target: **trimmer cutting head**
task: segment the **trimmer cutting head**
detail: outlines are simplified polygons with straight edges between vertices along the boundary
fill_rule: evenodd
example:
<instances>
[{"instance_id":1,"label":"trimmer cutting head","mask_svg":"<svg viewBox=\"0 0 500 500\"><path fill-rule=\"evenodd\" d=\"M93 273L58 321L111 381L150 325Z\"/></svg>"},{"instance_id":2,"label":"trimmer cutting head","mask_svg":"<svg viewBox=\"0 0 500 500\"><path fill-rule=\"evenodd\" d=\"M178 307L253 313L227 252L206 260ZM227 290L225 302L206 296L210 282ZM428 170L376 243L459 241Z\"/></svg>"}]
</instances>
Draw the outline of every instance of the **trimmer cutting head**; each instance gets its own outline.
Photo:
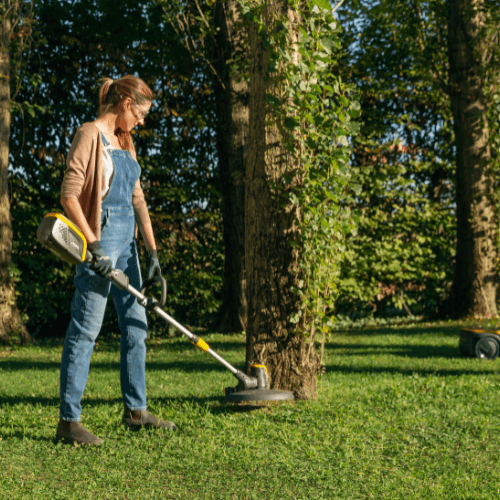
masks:
<instances>
[{"instance_id":1,"label":"trimmer cutting head","mask_svg":"<svg viewBox=\"0 0 500 500\"><path fill-rule=\"evenodd\" d=\"M269 382L267 368L261 364L253 364L251 367L252 376L249 377L240 372L234 376L241 382L237 388L229 387L225 389L225 402L233 402L235 403L253 401L280 401L294 398L293 393L288 391L269 389Z\"/></svg>"},{"instance_id":2,"label":"trimmer cutting head","mask_svg":"<svg viewBox=\"0 0 500 500\"><path fill-rule=\"evenodd\" d=\"M225 402L236 402L234 403L253 401L280 401L294 398L293 393L288 391L268 389L252 389L237 391L233 388L225 388Z\"/></svg>"}]
</instances>

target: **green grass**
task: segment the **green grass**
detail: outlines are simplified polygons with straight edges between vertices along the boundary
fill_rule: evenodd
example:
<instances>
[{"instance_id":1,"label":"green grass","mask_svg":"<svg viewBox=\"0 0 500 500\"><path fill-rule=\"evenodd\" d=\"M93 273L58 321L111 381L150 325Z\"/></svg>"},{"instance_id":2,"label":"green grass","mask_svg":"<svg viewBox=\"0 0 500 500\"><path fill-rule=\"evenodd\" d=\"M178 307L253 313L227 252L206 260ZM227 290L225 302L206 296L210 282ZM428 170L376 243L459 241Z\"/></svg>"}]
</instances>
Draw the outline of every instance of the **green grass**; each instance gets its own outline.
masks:
<instances>
[{"instance_id":1,"label":"green grass","mask_svg":"<svg viewBox=\"0 0 500 500\"><path fill-rule=\"evenodd\" d=\"M235 384L235 378L212 358L194 348L185 338L174 338L149 344L147 371L150 411L177 424L178 431L128 431L120 425L122 406L120 395L118 342L100 343L94 353L83 405L83 424L106 441L101 447L74 447L53 442L58 419L59 364L62 346L20 348L0 353L0 498L17 499L367 499L500 499L499 447L500 415L500 362L465 358L458 353L458 323L442 323L336 333L329 338L325 355L326 373L320 377L317 401L291 402L250 410L222 403L223 387ZM204 339L227 360L241 367L244 360L244 336L204 335Z\"/></svg>"}]
</instances>

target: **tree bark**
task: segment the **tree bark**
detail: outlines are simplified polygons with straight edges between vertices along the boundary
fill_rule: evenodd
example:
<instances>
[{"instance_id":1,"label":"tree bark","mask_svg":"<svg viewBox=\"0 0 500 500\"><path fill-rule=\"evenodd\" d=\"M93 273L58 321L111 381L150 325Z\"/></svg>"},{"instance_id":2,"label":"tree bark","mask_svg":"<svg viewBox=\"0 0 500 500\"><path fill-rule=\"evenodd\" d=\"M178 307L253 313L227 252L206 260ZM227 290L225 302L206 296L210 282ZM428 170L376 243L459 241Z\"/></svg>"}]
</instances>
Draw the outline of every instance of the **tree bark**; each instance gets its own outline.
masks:
<instances>
[{"instance_id":1,"label":"tree bark","mask_svg":"<svg viewBox=\"0 0 500 500\"><path fill-rule=\"evenodd\" d=\"M10 37L12 30L12 24L9 15L2 15L0 25L0 343L6 344L17 335L24 345L29 342L31 338L21 319L16 303L14 288L10 278L10 268L12 261L12 248L13 236L11 220L8 180L10 120ZM12 3L8 0L3 0L2 5L3 11L9 8Z\"/></svg>"},{"instance_id":2,"label":"tree bark","mask_svg":"<svg viewBox=\"0 0 500 500\"><path fill-rule=\"evenodd\" d=\"M240 69L232 69L229 60L237 61L240 65L248 56L246 40L242 29L236 25L241 22L238 4L235 0L217 1L215 9L215 21L219 30L216 37L215 58L214 66L218 74L214 81L217 104L217 145L222 197L222 210L224 233L225 257L223 284L223 297L221 313L216 329L220 332L241 332L246 329L247 313L245 267L245 188L244 184L246 145L249 123L248 94L248 82L243 77Z\"/></svg>"},{"instance_id":3,"label":"tree bark","mask_svg":"<svg viewBox=\"0 0 500 500\"><path fill-rule=\"evenodd\" d=\"M497 224L492 197L494 182L491 161L487 113L489 104L485 95L486 46L484 0L449 0L449 33L448 40L450 95L454 124L457 165L456 183L457 201L457 238L455 271L451 294L454 316L493 317L497 315L496 298L497 288L496 277L497 257L496 238Z\"/></svg>"},{"instance_id":4,"label":"tree bark","mask_svg":"<svg viewBox=\"0 0 500 500\"><path fill-rule=\"evenodd\" d=\"M246 176L245 181L245 249L248 311L246 365L247 373L252 362L261 362L267 366L271 382L271 387L291 390L297 399L307 399L315 396L319 366L319 359L314 346L307 346L304 334L290 320L291 315L300 310L300 299L292 293L291 289L303 277L298 266L300 250L289 245L290 241L298 241L298 230L293 220L300 219L299 206L288 203L283 208L278 200L273 199L269 184L270 179L278 183L284 172L300 168L298 161L285 148L273 115L266 106L266 93L277 95L280 86L266 78L269 61L269 55L254 27L249 26L250 66L250 126ZM299 13L289 12L287 2L282 0L270 0L265 3L265 16L268 27L275 17L287 14L291 20ZM294 37L293 28L290 32Z\"/></svg>"}]
</instances>

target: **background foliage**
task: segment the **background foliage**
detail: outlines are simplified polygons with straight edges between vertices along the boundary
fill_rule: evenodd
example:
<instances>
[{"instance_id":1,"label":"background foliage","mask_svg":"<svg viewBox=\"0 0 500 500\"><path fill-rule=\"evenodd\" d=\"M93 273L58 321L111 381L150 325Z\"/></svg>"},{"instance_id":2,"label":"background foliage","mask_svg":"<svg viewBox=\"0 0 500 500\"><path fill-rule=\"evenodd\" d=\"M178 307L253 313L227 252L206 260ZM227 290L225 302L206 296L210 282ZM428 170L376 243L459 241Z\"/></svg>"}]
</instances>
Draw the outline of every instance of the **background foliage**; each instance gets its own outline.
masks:
<instances>
[{"instance_id":1,"label":"background foliage","mask_svg":"<svg viewBox=\"0 0 500 500\"><path fill-rule=\"evenodd\" d=\"M209 327L220 305L223 265L223 247L211 79L183 45L161 8L143 1L125 1L120 4L120 17L116 16L116 3L108 0L74 2L50 0L36 5L32 35L35 45L20 44L21 36L13 41L12 50L25 56L11 71L12 90L17 102L12 106L11 159L12 216L15 235L13 274L20 308L33 335L65 335L72 290L72 269L37 247L34 234L41 217L49 211L62 211L58 199L66 155L77 125L96 118L97 96L94 81L102 75L117 77L130 73L142 76L158 95L145 126L136 132L135 141L143 172L143 180L160 249L160 259L169 284L169 310L182 322ZM358 86L362 126L358 135L348 146L352 149L349 164L358 186L347 188L337 201L357 216L358 230L346 239L347 256L338 279L336 305L328 311L342 321L359 319L440 315L451 285L455 242L455 170L451 115L445 91L447 69L446 48L447 1L348 1L337 11L340 46L330 46L332 60L324 71L337 72L342 82ZM325 137L314 138L313 130L322 112L340 115L328 106L308 108L308 92L290 72L290 82L298 84L295 112L302 120L288 122L291 131L299 131L300 140L326 145ZM186 20L191 30L202 29L204 20L194 16ZM114 315L110 310L104 332L115 330ZM493 157L498 164L498 133L492 136ZM498 105L489 112L492 123L498 123ZM201 3L208 20L213 2ZM490 82L494 82L498 71L491 67ZM320 222L314 246L325 227ZM499 103L497 86L490 88ZM316 187L322 186L320 177L315 178ZM341 115L350 116L347 105ZM326 221L324 210L317 219Z\"/></svg>"},{"instance_id":2,"label":"background foliage","mask_svg":"<svg viewBox=\"0 0 500 500\"><path fill-rule=\"evenodd\" d=\"M361 93L362 125L361 132L354 141L353 169L362 185L361 192L352 194L347 203L360 213L358 232L348 241L349 256L344 263L337 311L340 317L357 318L438 314L451 286L456 236L453 134L449 104L443 88L446 76L446 2L369 2L354 0L340 10L343 25L344 77L357 83Z\"/></svg>"}]
</instances>

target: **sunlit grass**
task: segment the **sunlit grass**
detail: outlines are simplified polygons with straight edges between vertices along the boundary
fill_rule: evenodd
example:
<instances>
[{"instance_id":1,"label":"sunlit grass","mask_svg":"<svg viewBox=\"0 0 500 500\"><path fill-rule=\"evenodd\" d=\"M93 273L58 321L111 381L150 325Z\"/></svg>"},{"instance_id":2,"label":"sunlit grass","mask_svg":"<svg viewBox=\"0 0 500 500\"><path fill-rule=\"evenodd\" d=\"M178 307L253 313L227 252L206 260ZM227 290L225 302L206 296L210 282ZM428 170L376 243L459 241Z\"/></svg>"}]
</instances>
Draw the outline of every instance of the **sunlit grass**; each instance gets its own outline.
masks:
<instances>
[{"instance_id":1,"label":"sunlit grass","mask_svg":"<svg viewBox=\"0 0 500 500\"><path fill-rule=\"evenodd\" d=\"M326 373L320 377L316 401L283 403L260 409L246 410L222 403L223 389L236 381L221 365L180 337L150 344L147 363L149 408L152 412L177 424L179 431L128 431L120 425L122 409L120 394L118 342L100 343L94 354L84 400L83 424L106 441L97 449L55 444L54 437L58 419L60 345L18 349L0 354L0 498L21 499L41 498L88 499L371 499L500 499L499 455L500 403L500 363L462 357L458 350L459 325L443 323L336 333L328 339L325 354ZM244 363L244 336L203 335L212 348L240 368Z\"/></svg>"}]
</instances>

